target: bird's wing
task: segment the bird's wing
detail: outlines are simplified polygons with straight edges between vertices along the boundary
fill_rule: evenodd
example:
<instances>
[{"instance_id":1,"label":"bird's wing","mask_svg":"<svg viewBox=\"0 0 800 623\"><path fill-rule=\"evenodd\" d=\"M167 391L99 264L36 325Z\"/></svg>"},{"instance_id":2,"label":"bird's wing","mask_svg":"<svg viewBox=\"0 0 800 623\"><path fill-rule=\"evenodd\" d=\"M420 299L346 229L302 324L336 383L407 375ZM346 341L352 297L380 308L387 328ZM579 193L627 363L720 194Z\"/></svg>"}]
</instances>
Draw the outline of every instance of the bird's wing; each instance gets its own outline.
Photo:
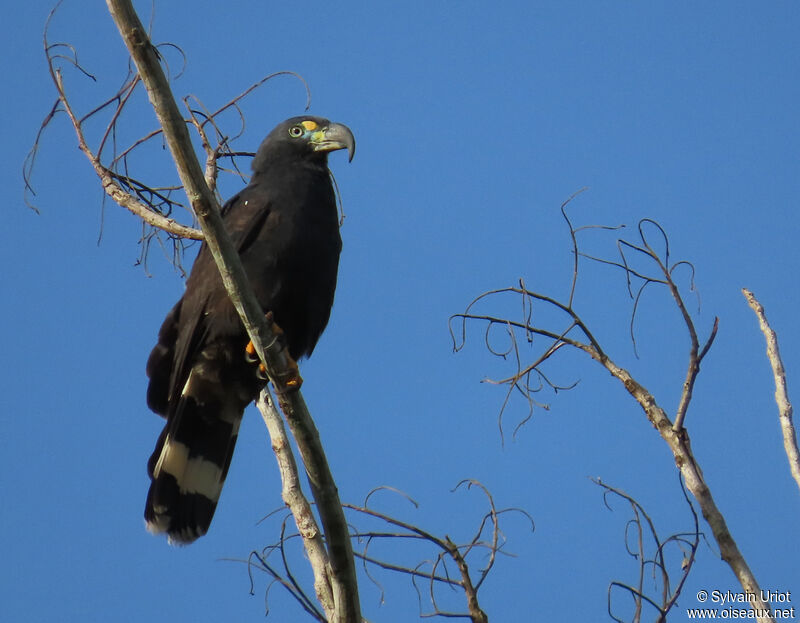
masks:
<instances>
[{"instance_id":1,"label":"bird's wing","mask_svg":"<svg viewBox=\"0 0 800 623\"><path fill-rule=\"evenodd\" d=\"M148 366L151 381L148 396L151 407L166 415L168 420L148 464L152 481L145 509L147 528L156 533L167 532L173 542L188 543L205 533L211 521L233 453L243 410L257 393L260 382L245 359L244 336L240 321L228 298L215 264L207 247L203 245L193 266L184 296L166 318ZM225 204L224 221L237 249L241 254L257 238L270 211L268 205L254 203L253 194L244 190ZM168 367L169 382L163 380Z\"/></svg>"},{"instance_id":2,"label":"bird's wing","mask_svg":"<svg viewBox=\"0 0 800 623\"><path fill-rule=\"evenodd\" d=\"M219 305L227 307L224 302L227 298L213 258L204 242L197 256L184 295L167 315L159 332L158 342L152 351L147 364L147 374L150 380L148 391L148 404L153 411L167 417L171 401L175 410L182 390L187 380L195 358L201 349L209 330L208 311L213 307ZM243 254L256 239L270 213L270 206L263 192L248 187L231 198L223 207L222 212L225 226L238 252Z\"/></svg>"}]
</instances>

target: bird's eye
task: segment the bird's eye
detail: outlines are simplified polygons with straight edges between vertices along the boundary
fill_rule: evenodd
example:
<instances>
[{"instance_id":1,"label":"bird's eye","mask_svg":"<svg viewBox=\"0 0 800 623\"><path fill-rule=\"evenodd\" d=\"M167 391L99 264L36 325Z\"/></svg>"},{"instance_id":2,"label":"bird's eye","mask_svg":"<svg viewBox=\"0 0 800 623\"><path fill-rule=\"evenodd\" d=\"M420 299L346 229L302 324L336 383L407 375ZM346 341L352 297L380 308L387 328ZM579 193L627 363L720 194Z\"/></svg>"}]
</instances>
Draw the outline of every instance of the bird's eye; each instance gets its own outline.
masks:
<instances>
[{"instance_id":1,"label":"bird's eye","mask_svg":"<svg viewBox=\"0 0 800 623\"><path fill-rule=\"evenodd\" d=\"M297 138L303 135L304 131L302 127L298 125L299 126L294 126L289 129L289 135L294 138Z\"/></svg>"}]
</instances>

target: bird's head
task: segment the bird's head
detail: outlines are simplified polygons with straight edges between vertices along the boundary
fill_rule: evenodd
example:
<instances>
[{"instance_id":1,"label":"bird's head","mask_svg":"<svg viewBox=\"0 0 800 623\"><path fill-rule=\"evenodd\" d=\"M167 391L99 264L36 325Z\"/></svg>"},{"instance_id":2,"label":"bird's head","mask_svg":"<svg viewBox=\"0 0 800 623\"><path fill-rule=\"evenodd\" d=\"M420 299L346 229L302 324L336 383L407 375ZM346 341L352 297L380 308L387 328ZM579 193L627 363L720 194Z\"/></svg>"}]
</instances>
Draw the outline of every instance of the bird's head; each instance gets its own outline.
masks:
<instances>
[{"instance_id":1,"label":"bird's head","mask_svg":"<svg viewBox=\"0 0 800 623\"><path fill-rule=\"evenodd\" d=\"M312 116L298 116L286 120L273 129L260 146L253 164L253 169L257 170L268 163L272 156L279 154L283 157L292 154L299 158L326 160L328 152L347 149L351 162L355 151L355 140L352 131L345 125L332 122L324 118Z\"/></svg>"}]
</instances>

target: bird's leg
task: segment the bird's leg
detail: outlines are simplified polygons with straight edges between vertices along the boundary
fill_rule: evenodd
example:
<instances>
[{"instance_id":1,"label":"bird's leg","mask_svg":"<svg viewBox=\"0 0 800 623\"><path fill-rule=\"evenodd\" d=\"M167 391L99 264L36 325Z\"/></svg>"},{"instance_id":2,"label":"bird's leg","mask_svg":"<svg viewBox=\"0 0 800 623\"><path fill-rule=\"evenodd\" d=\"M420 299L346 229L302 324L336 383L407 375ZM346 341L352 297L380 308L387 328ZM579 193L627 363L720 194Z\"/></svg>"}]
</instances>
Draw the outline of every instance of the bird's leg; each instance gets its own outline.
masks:
<instances>
[{"instance_id":1,"label":"bird's leg","mask_svg":"<svg viewBox=\"0 0 800 623\"><path fill-rule=\"evenodd\" d=\"M299 372L299 368L296 362L290 355L287 348L284 335L284 331L272 320L272 312L266 314L268 321L272 321L272 329L276 339L284 353L287 363L286 369L277 374L274 383L277 391L284 393L288 393L299 390L303 382ZM255 362L259 360L252 341L249 341L245 349L248 361ZM264 380L268 380L267 372L263 363L259 361L258 370L257 375Z\"/></svg>"},{"instance_id":2,"label":"bird's leg","mask_svg":"<svg viewBox=\"0 0 800 623\"><path fill-rule=\"evenodd\" d=\"M287 393L299 390L303 382L297 362L290 356L287 346L284 332L277 323L272 322L272 329L280 345L286 359L287 365L286 369L276 373L276 390L282 393ZM271 312L269 312L267 317L271 316Z\"/></svg>"}]
</instances>

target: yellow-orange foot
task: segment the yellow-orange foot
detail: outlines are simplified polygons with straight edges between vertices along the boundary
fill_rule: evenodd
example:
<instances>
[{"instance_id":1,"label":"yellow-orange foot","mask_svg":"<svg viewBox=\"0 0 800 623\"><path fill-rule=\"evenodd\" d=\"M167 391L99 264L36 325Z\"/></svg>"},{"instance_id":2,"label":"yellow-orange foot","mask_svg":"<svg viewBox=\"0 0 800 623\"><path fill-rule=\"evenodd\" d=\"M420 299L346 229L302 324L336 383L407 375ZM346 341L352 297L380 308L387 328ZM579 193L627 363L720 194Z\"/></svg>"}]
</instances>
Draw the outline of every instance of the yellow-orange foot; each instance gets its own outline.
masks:
<instances>
[{"instance_id":1,"label":"yellow-orange foot","mask_svg":"<svg viewBox=\"0 0 800 623\"><path fill-rule=\"evenodd\" d=\"M258 362L258 369L257 373L259 377L263 380L267 380L268 378L266 369L263 363L259 361L259 358L252 341L248 341L245 349L247 361L253 363Z\"/></svg>"},{"instance_id":2,"label":"yellow-orange foot","mask_svg":"<svg viewBox=\"0 0 800 623\"><path fill-rule=\"evenodd\" d=\"M276 386L277 391L284 393L290 393L299 390L303 382L297 363L286 351L285 353L288 365L287 370L278 376Z\"/></svg>"},{"instance_id":3,"label":"yellow-orange foot","mask_svg":"<svg viewBox=\"0 0 800 623\"><path fill-rule=\"evenodd\" d=\"M272 325L273 330L282 346L287 362L287 369L279 374L274 381L275 389L282 393L288 393L299 390L303 382L297 363L289 354L287 350L283 338L284 332L274 321ZM254 362L259 359L252 341L248 341L245 349L248 360ZM268 380L266 368L263 363L259 361L258 370L258 376L264 380ZM268 313L266 317L271 318L271 313Z\"/></svg>"}]
</instances>

